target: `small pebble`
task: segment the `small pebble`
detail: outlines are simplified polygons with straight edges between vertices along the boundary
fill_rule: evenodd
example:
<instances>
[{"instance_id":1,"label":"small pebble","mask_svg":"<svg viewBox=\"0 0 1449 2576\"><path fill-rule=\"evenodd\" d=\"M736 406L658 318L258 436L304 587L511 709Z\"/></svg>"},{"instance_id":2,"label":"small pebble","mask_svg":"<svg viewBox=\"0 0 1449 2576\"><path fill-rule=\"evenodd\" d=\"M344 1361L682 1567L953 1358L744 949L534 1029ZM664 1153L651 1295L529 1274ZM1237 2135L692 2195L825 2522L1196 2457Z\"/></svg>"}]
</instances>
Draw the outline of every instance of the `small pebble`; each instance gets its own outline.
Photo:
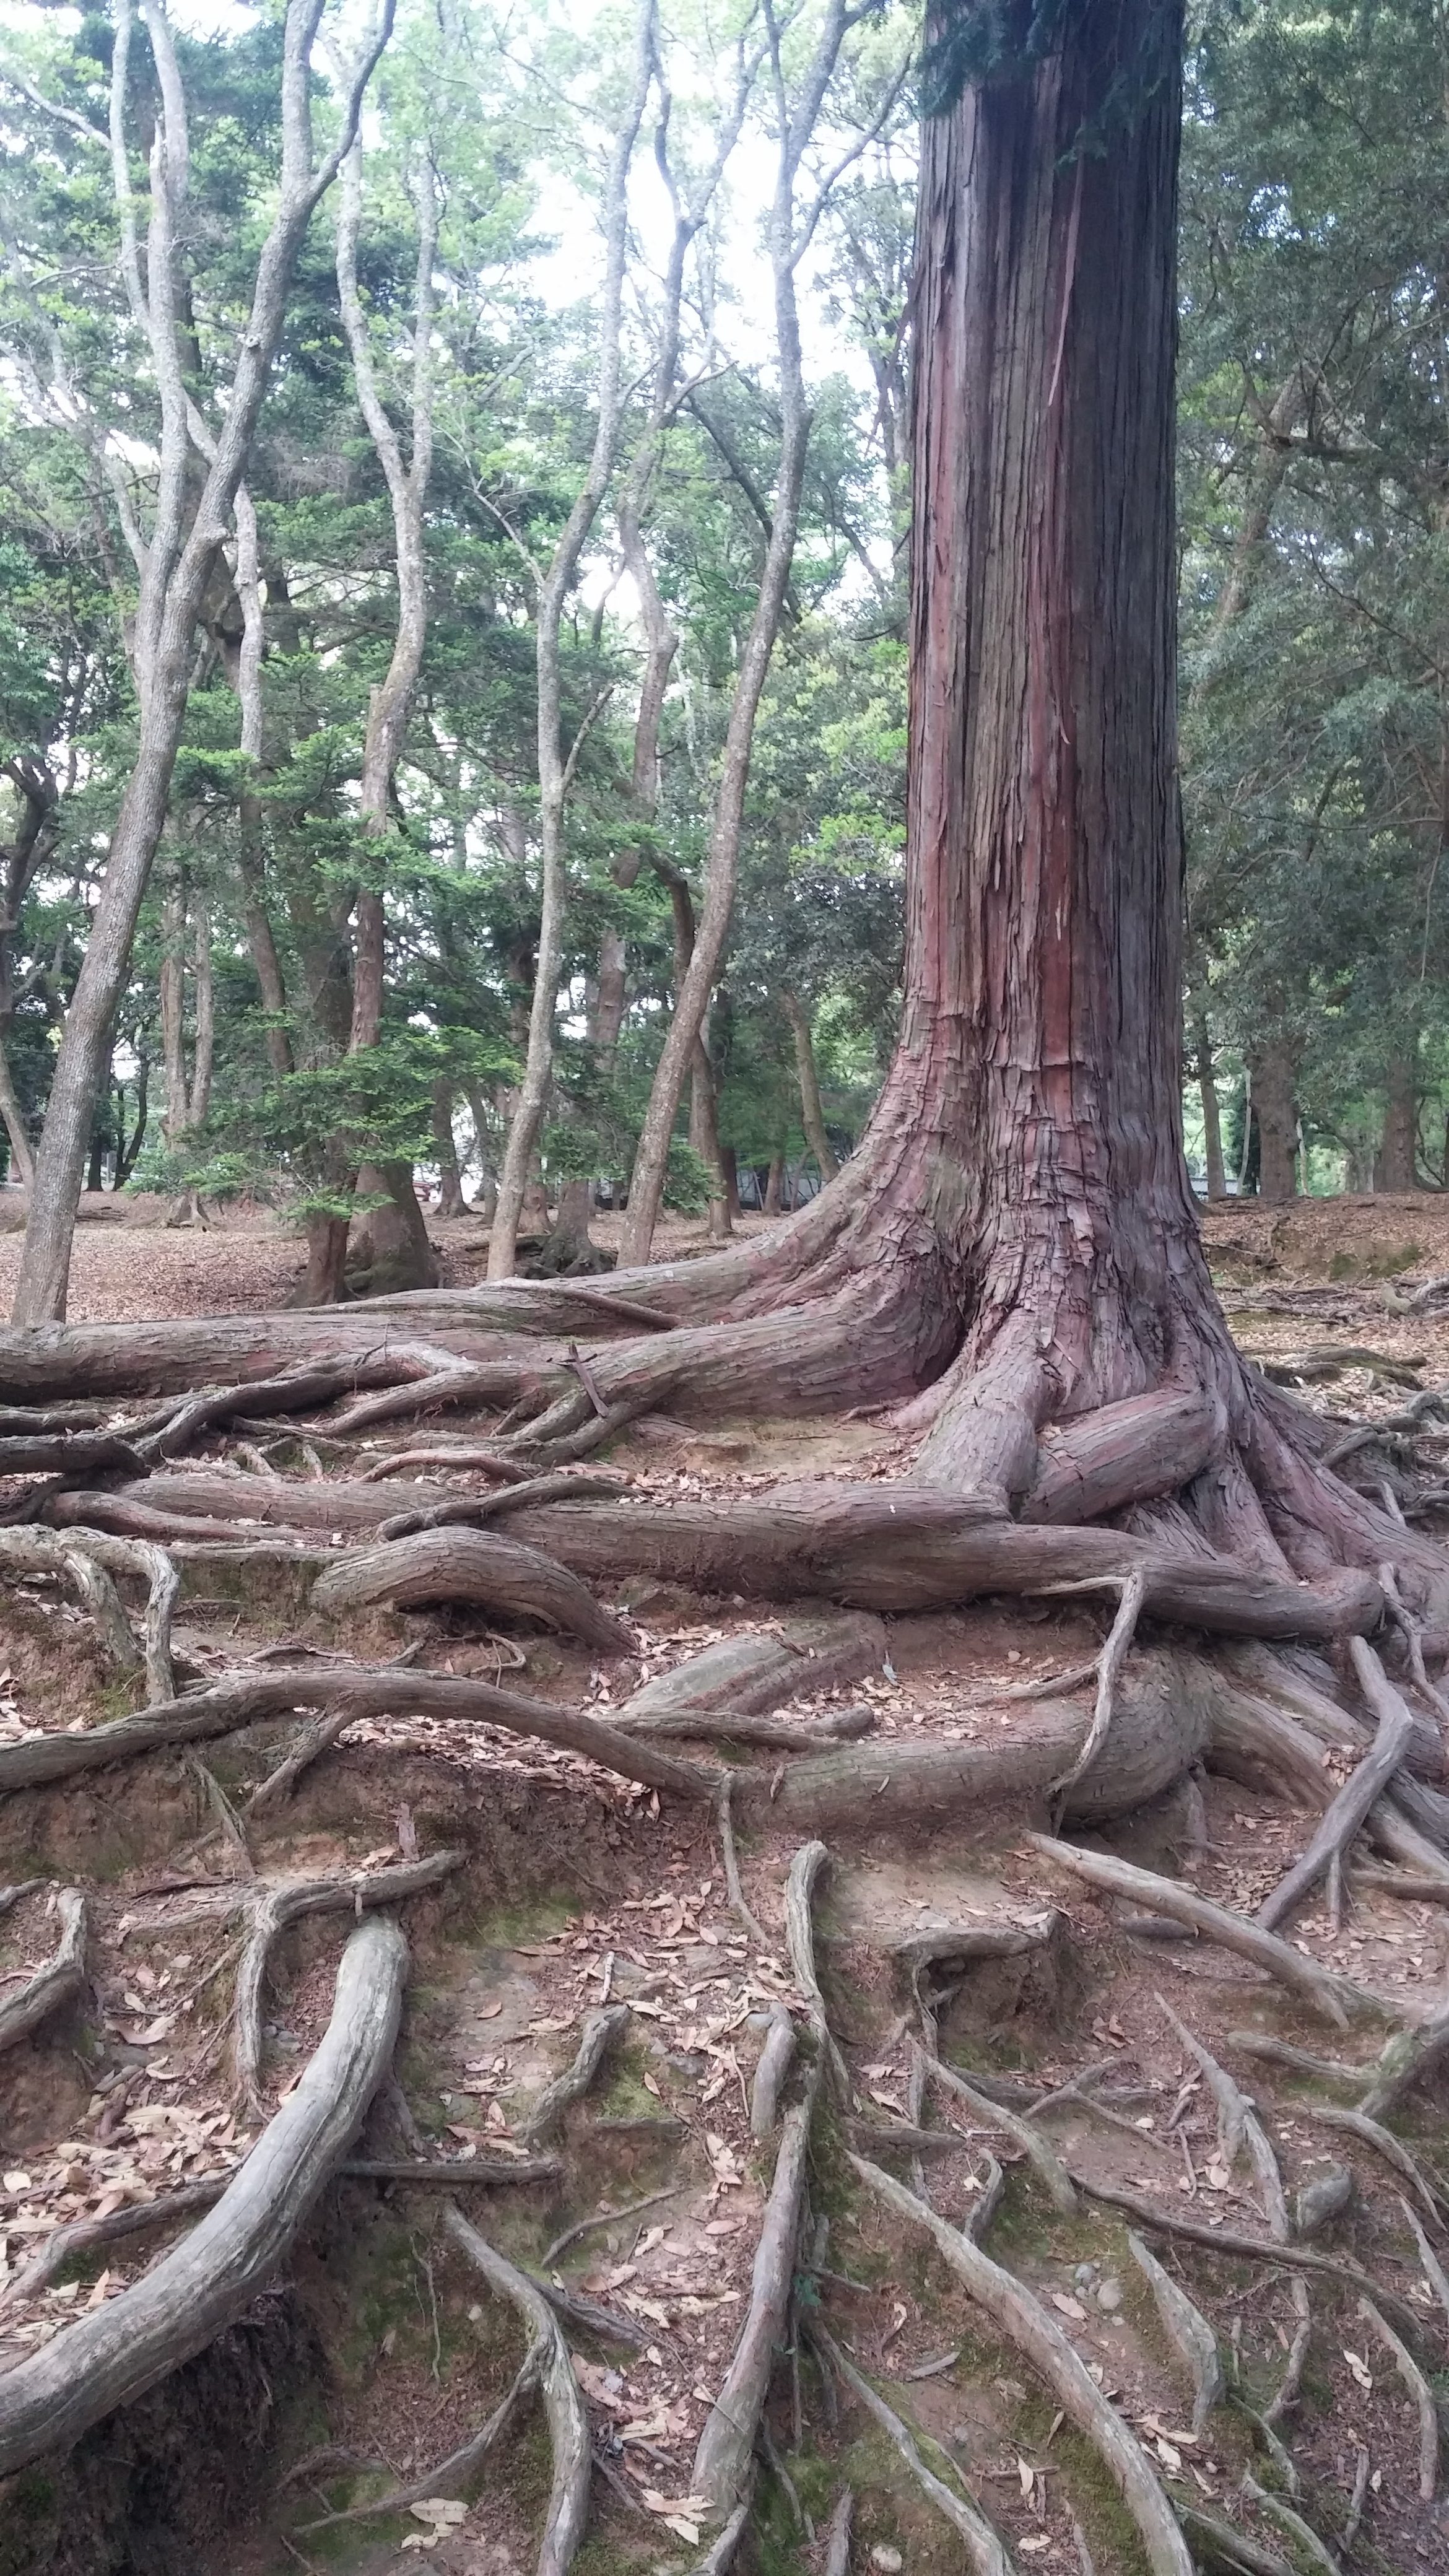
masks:
<instances>
[{"instance_id":1,"label":"small pebble","mask_svg":"<svg viewBox=\"0 0 1449 2576\"><path fill-rule=\"evenodd\" d=\"M879 2572L879 2576L899 2576L903 2566L903 2556L899 2549L891 2545L881 2543L873 2546L870 2553L870 2564Z\"/></svg>"},{"instance_id":2,"label":"small pebble","mask_svg":"<svg viewBox=\"0 0 1449 2576\"><path fill-rule=\"evenodd\" d=\"M1096 2294L1098 2307L1105 2313L1114 2315L1123 2306L1123 2292L1120 2284L1114 2280L1106 2279L1100 2285Z\"/></svg>"},{"instance_id":3,"label":"small pebble","mask_svg":"<svg viewBox=\"0 0 1449 2576\"><path fill-rule=\"evenodd\" d=\"M1075 2286L1080 2290L1090 2290L1097 2280L1099 2267L1093 2262L1083 2262L1076 2267L1073 2277Z\"/></svg>"}]
</instances>

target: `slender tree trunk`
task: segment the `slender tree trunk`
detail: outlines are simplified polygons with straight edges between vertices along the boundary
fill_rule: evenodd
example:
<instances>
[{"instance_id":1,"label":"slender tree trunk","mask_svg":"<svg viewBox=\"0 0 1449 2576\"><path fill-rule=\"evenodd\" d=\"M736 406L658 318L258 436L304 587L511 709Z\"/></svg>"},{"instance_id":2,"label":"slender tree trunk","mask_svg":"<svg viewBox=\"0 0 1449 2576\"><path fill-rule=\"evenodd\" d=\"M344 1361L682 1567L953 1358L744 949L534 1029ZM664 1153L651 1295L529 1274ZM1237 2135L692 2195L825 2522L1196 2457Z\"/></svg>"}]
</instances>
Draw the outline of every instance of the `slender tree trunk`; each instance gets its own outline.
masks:
<instances>
[{"instance_id":1,"label":"slender tree trunk","mask_svg":"<svg viewBox=\"0 0 1449 2576\"><path fill-rule=\"evenodd\" d=\"M215 1033L215 1005L210 923L205 905L198 905L194 929L194 1032L192 1073L187 1109L189 1127L197 1129L205 1122L209 1111L214 1061Z\"/></svg>"},{"instance_id":2,"label":"slender tree trunk","mask_svg":"<svg viewBox=\"0 0 1449 2576\"><path fill-rule=\"evenodd\" d=\"M9 1142L12 1165L27 1189L33 1188L35 1169L33 1151L14 1083L9 1051L15 1006L13 943L27 894L39 868L49 857L58 837L60 796L57 780L45 760L19 753L4 763L2 772L20 802L19 826L14 839L0 849L0 868L3 872L3 901L0 905L0 1113Z\"/></svg>"},{"instance_id":3,"label":"slender tree trunk","mask_svg":"<svg viewBox=\"0 0 1449 2576\"><path fill-rule=\"evenodd\" d=\"M728 1186L719 1138L716 1076L708 1042L707 1021L697 1037L691 1073L688 1143L705 1164L710 1175L709 1230L712 1241L726 1241L732 1231Z\"/></svg>"},{"instance_id":4,"label":"slender tree trunk","mask_svg":"<svg viewBox=\"0 0 1449 2576\"><path fill-rule=\"evenodd\" d=\"M1253 1115L1252 1080L1251 1064L1244 1069L1242 1112L1242 1132L1238 1168L1236 1177L1238 1194L1242 1195L1246 1189L1252 1149L1254 1120Z\"/></svg>"},{"instance_id":5,"label":"slender tree trunk","mask_svg":"<svg viewBox=\"0 0 1449 2576\"><path fill-rule=\"evenodd\" d=\"M1252 1062L1252 1092L1259 1139L1259 1196L1272 1203L1289 1201L1296 1195L1296 1146L1298 1122L1294 1090L1294 1064L1285 1047L1268 1044L1256 1050Z\"/></svg>"},{"instance_id":6,"label":"slender tree trunk","mask_svg":"<svg viewBox=\"0 0 1449 2576\"><path fill-rule=\"evenodd\" d=\"M370 696L359 797L360 826L369 846L368 870L357 890L350 1055L376 1047L382 1034L385 972L384 878L392 825L391 794L426 642L427 602L423 517L433 449L432 323L438 226L437 184L429 161L417 190L418 240L414 286L411 457L407 466L378 387L357 277L357 252L362 210L363 147L359 137L344 160L339 201L336 266L339 300L359 403L387 482L393 519L398 595L397 627L387 673ZM396 1160L360 1172L360 1192L375 1199L385 1191L385 1204L366 1210L355 1226L354 1253L374 1292L436 1286L439 1275L415 1192L412 1165Z\"/></svg>"},{"instance_id":7,"label":"slender tree trunk","mask_svg":"<svg viewBox=\"0 0 1449 2576\"><path fill-rule=\"evenodd\" d=\"M756 603L736 678L708 844L703 905L691 960L656 1070L631 1176L621 1256L624 1266L646 1262L662 1203L671 1138L723 953L736 892L745 801L757 714L785 602L794 553L810 428L800 347L795 278L802 245L797 238L796 192L801 160L815 127L848 21L842 0L831 0L799 104L793 110L787 105L773 21L771 27L778 126L778 162L770 228L782 436L771 525Z\"/></svg>"},{"instance_id":8,"label":"slender tree trunk","mask_svg":"<svg viewBox=\"0 0 1449 2576\"><path fill-rule=\"evenodd\" d=\"M795 994L787 988L781 993L781 1002L792 1033L801 1099L804 1132L816 1160L822 1185L836 1177L839 1167L826 1131L809 1017Z\"/></svg>"},{"instance_id":9,"label":"slender tree trunk","mask_svg":"<svg viewBox=\"0 0 1449 2576\"><path fill-rule=\"evenodd\" d=\"M184 1031L186 896L179 868L172 869L162 903L162 954L159 978L159 1005L166 1103L165 1118L166 1144L173 1152L179 1149L189 1120Z\"/></svg>"},{"instance_id":10,"label":"slender tree trunk","mask_svg":"<svg viewBox=\"0 0 1449 2576\"><path fill-rule=\"evenodd\" d=\"M656 46L656 0L640 0L630 90L614 135L603 199L605 270L600 328L596 430L586 478L538 588L536 646L541 918L525 1065L506 1146L489 1246L488 1279L507 1279L516 1269L518 1232L552 1078L555 1021L566 893L566 808L574 755L564 751L559 646L564 605L613 473L624 403L621 369L622 299L628 248L628 176L653 77Z\"/></svg>"},{"instance_id":11,"label":"slender tree trunk","mask_svg":"<svg viewBox=\"0 0 1449 2576\"><path fill-rule=\"evenodd\" d=\"M144 1050L138 1050L137 1067L137 1108L136 1123L128 1143L124 1135L123 1095L118 1088L116 1106L116 1159L113 1187L119 1191L129 1181L144 1144L148 1126L150 1061Z\"/></svg>"},{"instance_id":12,"label":"slender tree trunk","mask_svg":"<svg viewBox=\"0 0 1449 2576\"><path fill-rule=\"evenodd\" d=\"M1374 1176L1375 1190L1385 1194L1409 1195L1417 1188L1418 1097L1415 1065L1407 1056L1393 1058L1387 1072L1385 1112L1381 1143Z\"/></svg>"},{"instance_id":13,"label":"slender tree trunk","mask_svg":"<svg viewBox=\"0 0 1449 2576\"><path fill-rule=\"evenodd\" d=\"M1214 1070L1212 1045L1206 1016L1200 1007L1194 1010L1192 1022L1192 1043L1203 1115L1207 1197L1210 1202L1222 1201L1228 1195L1222 1141L1221 1116Z\"/></svg>"},{"instance_id":14,"label":"slender tree trunk","mask_svg":"<svg viewBox=\"0 0 1449 2576\"><path fill-rule=\"evenodd\" d=\"M28 1188L34 1184L34 1162L18 1096L15 1090L7 1049L0 1033L0 1117L3 1121L9 1146L12 1165L21 1182Z\"/></svg>"},{"instance_id":15,"label":"slender tree trunk","mask_svg":"<svg viewBox=\"0 0 1449 2576\"><path fill-rule=\"evenodd\" d=\"M764 1196L763 1213L769 1217L777 1216L781 1211L781 1196L786 1157L780 1152L776 1152L770 1159Z\"/></svg>"},{"instance_id":16,"label":"slender tree trunk","mask_svg":"<svg viewBox=\"0 0 1449 2576\"><path fill-rule=\"evenodd\" d=\"M114 826L102 888L56 1061L13 1309L16 1324L63 1320L76 1201L144 891L163 828L188 695L197 618L217 554L225 539L284 318L293 265L310 218L351 144L365 84L391 32L393 0L384 0L380 24L347 95L338 140L317 169L312 162L310 62L323 0L288 0L282 38L282 152L273 217L258 259L250 310L212 461L188 529L186 523L188 430L174 304L174 237L185 210L185 132L158 132L147 263L148 322L163 406L162 469L136 620L136 670L140 706L136 755ZM123 119L126 102L124 49L117 38L112 114ZM126 254L128 182L121 223Z\"/></svg>"},{"instance_id":17,"label":"slender tree trunk","mask_svg":"<svg viewBox=\"0 0 1449 2576\"><path fill-rule=\"evenodd\" d=\"M265 740L262 678L265 638L256 512L246 483L239 485L235 506L237 538L235 579L243 626L235 679L240 707L240 749L252 766L252 777L239 799L238 864L244 925L264 1011L269 1015L264 1041L273 1078L283 1082L294 1069L292 1047L285 1021L288 996L266 899L264 806L254 781L264 759Z\"/></svg>"},{"instance_id":18,"label":"slender tree trunk","mask_svg":"<svg viewBox=\"0 0 1449 2576\"><path fill-rule=\"evenodd\" d=\"M455 1219L467 1212L452 1123L454 1094L454 1084L445 1077L435 1085L433 1096L433 1130L435 1151L439 1167L441 1190L441 1216Z\"/></svg>"}]
</instances>

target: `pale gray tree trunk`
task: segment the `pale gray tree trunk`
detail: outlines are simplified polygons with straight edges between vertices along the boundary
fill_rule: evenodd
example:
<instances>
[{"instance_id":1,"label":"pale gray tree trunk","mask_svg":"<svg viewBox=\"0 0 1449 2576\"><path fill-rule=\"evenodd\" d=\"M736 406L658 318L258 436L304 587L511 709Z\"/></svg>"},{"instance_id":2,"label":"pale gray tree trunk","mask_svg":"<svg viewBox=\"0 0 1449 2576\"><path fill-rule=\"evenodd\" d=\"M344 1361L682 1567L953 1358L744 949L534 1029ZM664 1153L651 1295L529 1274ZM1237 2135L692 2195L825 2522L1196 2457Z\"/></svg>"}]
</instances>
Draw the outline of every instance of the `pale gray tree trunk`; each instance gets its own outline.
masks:
<instances>
[{"instance_id":1,"label":"pale gray tree trunk","mask_svg":"<svg viewBox=\"0 0 1449 2576\"><path fill-rule=\"evenodd\" d=\"M508 1134L489 1243L488 1279L508 1279L516 1270L518 1233L552 1079L555 1020L567 886L566 803L582 735L565 754L561 697L560 634L564 605L612 477L625 398L620 365L623 286L628 253L628 183L633 154L654 73L657 0L640 0L629 92L612 141L602 205L605 263L598 353L596 430L585 479L546 570L537 568L536 652L541 914L525 1064Z\"/></svg>"},{"instance_id":2,"label":"pale gray tree trunk","mask_svg":"<svg viewBox=\"0 0 1449 2576\"><path fill-rule=\"evenodd\" d=\"M258 258L251 299L215 450L193 513L188 518L188 423L177 311L177 232L186 207L188 148L184 96L168 65L160 0L152 0L147 14L164 102L153 154L143 306L162 412L162 437L154 516L145 549L133 648L140 719L136 755L114 828L102 888L57 1057L40 1147L13 1312L18 1325L64 1318L77 1197L142 900L163 828L187 700L197 619L215 560L225 540L281 331L295 259L312 214L351 146L363 91L391 31L394 0L383 0L382 20L345 99L335 146L313 166L310 65L323 0L287 0L282 49L282 144L273 216ZM124 123L130 14L124 0L117 9L112 89L113 170L128 291L133 291L139 256Z\"/></svg>"},{"instance_id":3,"label":"pale gray tree trunk","mask_svg":"<svg viewBox=\"0 0 1449 2576\"><path fill-rule=\"evenodd\" d=\"M385 971L384 873L392 828L391 797L428 632L423 515L433 451L432 337L439 210L436 177L427 155L417 186L418 242L414 291L410 461L404 465L400 441L382 398L357 278L357 251L362 212L363 146L359 136L343 164L338 212L336 266L341 314L352 360L357 399L386 479L392 514L397 572L397 626L388 671L370 697L359 799L361 829L374 848L356 900L350 1054L375 1046L381 1036ZM356 1246L374 1287L393 1289L435 1286L439 1275L415 1192L411 1164L394 1162L361 1168L357 1182L363 1196L387 1196L356 1223Z\"/></svg>"},{"instance_id":4,"label":"pale gray tree trunk","mask_svg":"<svg viewBox=\"0 0 1449 2576\"><path fill-rule=\"evenodd\" d=\"M782 613L793 560L810 428L800 344L795 274L818 218L818 204L802 226L798 216L797 191L802 159L816 125L850 19L844 0L832 0L795 105L788 100L777 23L768 17L778 128L778 154L770 233L782 436L770 530L757 600L737 674L708 844L703 898L693 949L656 1071L631 1175L621 1254L624 1267L647 1262L663 1199L670 1142L723 952L737 885L741 834L756 718Z\"/></svg>"}]
</instances>

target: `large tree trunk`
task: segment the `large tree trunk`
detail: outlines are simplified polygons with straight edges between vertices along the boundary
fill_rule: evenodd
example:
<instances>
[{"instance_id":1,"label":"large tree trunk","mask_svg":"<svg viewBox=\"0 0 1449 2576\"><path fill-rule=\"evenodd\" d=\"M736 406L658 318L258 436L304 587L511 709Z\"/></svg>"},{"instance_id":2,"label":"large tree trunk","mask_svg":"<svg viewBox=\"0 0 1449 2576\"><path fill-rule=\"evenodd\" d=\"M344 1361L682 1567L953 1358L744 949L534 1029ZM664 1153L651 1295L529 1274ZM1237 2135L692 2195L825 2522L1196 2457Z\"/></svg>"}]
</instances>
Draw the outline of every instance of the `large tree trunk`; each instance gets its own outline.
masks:
<instances>
[{"instance_id":1,"label":"large tree trunk","mask_svg":"<svg viewBox=\"0 0 1449 2576\"><path fill-rule=\"evenodd\" d=\"M1183 1158L1180 1122L1181 852L1176 795L1173 479L1178 12L1153 0L1093 0L1063 16L1060 48L1026 74L974 89L926 128L921 200L906 1011L900 1050L871 1141L890 1158L876 1201L903 1225L923 1205L934 1214L951 1306L970 1317L962 1374L989 1372L996 1392L941 1414L931 1449L1011 1491L1043 1415L1111 1401L1182 1370L1236 1373L1206 1276ZM1131 79L1132 110L1108 111L1121 79ZM1092 140L1111 112L1110 145Z\"/></svg>"},{"instance_id":2,"label":"large tree trunk","mask_svg":"<svg viewBox=\"0 0 1449 2576\"><path fill-rule=\"evenodd\" d=\"M1290 1201L1296 1194L1298 1121L1294 1091L1294 1068L1290 1055L1281 1045L1271 1044L1258 1049L1252 1060L1252 1099L1259 1137L1259 1196L1273 1203Z\"/></svg>"}]
</instances>

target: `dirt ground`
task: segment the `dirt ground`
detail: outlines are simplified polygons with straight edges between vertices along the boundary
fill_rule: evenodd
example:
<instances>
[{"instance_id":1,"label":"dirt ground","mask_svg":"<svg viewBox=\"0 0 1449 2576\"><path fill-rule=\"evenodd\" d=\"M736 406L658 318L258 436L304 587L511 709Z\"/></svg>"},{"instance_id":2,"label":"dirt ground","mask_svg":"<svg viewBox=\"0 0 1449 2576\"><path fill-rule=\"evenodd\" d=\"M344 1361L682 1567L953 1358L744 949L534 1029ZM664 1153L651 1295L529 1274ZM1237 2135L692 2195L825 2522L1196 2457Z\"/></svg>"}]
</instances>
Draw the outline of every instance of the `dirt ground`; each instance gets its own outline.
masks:
<instances>
[{"instance_id":1,"label":"dirt ground","mask_svg":"<svg viewBox=\"0 0 1449 2576\"><path fill-rule=\"evenodd\" d=\"M750 2135L749 2088L773 2008L806 2009L784 1933L788 1839L762 1831L741 1848L744 1894L765 1938L742 1929L708 1818L566 1753L487 1725L359 1720L266 1826L225 1827L291 1735L277 1724L0 1803L0 1881L40 1883L0 1918L0 1999L55 1948L57 1885L80 1887L88 1903L87 1994L0 2059L0 2373L137 2275L156 2251L144 2236L26 2296L16 2276L53 2228L236 2166L322 2036L344 1931L325 1916L286 1934L271 1959L262 2108L249 2117L230 2082L227 2012L237 1890L256 1876L338 1875L448 1848L464 1859L440 1891L405 1908L413 1965L399 2082L466 2215L512 2259L615 2315L574 2342L597 2468L579 2576L683 2576L704 2543L689 2468L745 2313L774 2150ZM963 2548L884 2436L820 2359L821 2325L916 2434L938 2474L961 2474L1013 2551L1019 2576L1139 2576L1141 2549L1089 2448L932 2252L854 2182L848 2148L880 2158L964 2226L997 2156L1008 2181L988 2250L1035 2292L1183 2504L1241 2527L1264 2568L1306 2569L1305 2543L1243 2480L1307 2517L1345 2571L1449 2567L1444 2491L1420 2498L1421 2422L1397 2361L1342 2283L1316 2278L1303 2393L1276 2428L1266 2421L1298 2324L1290 2269L1151 2239L1220 2339L1230 2395L1195 2431L1191 2388L1118 2214L1089 2190L1129 2190L1165 2214L1263 2237L1262 2176L1232 2147L1181 2022L1259 2103L1289 2198L1342 2167L1352 2196L1314 2246L1352 2261L1419 2316L1434 2395L1447 2394L1445 2324L1380 2149L1333 2124L1334 2087L1253 2061L1232 2034L1258 2034L1367 2067L1383 2029L1324 2030L1255 1970L1206 1943L1149 1941L1022 1844L1023 1815L985 1811L938 1835L875 1836L833 1853L817 1916L822 1988L853 2096L819 2117L786 2348L776 2371L747 2570L824 2569L826 2520L843 2484L856 2496L851 2568L878 2576L960 2567ZM439 2231L435 2193L345 2178L327 2191L280 2287L213 2352L83 2442L66 2467L0 2488L0 2576L276 2576L293 2566L520 2576L533 2565L549 2473L537 2414L436 2513L329 2522L422 2475L476 2432L522 2357L518 2327ZM1369 1413L1449 1374L1447 1328L1396 1311L1383 1282L1449 1271L1449 1203L1410 1201L1209 1212L1208 1252L1244 1347L1271 1366L1330 1342L1368 1355L1310 1400ZM189 1576L175 1640L194 1680L280 1646L414 1655L426 1669L493 1677L598 1715L724 1636L772 1624L739 1601L625 1586L626 1656L455 1610L395 1616L342 1636L279 1578L224 1584ZM1023 1717L1000 1693L1070 1670L1100 1646L1104 1612L992 1601L889 1623L880 1671L780 1712L803 1723L849 1701L869 1706L876 1740L974 1741ZM941 2055L964 2071L1053 2090L1103 2070L1039 2125L1085 2188L1075 2217L1058 2213L1010 2135L955 2097L927 2093L934 2142L919 2167L886 2133L911 2118L916 2003L898 1951L909 1934L986 1923L1044 1935L1026 1959L961 1977L939 2010ZM236 1310L284 1295L298 1249L263 1222L206 1233L95 1224L79 1235L73 1317ZM1209 1774L1201 1829L1179 1792L1091 1843L1175 1875L1250 1914L1300 1850L1312 1821L1275 1792ZM609 1454L649 1494L682 1496L889 1462L894 1435L863 1424L748 1424L700 1435L648 1420ZM0 1598L0 1744L116 1715L116 1691L88 1620L44 1581ZM1292 1941L1411 2020L1445 2008L1449 1913L1351 1876L1342 1923L1312 1901L1291 1922ZM587 2010L630 2007L598 2080L545 2145L555 2170L515 2187L469 2181L468 2164L519 2158L531 2103L573 2054ZM1428 2180L1423 2222L1444 2247L1443 2105L1426 2095L1393 2124ZM476 1229L441 1228L450 1280L482 1274ZM358 2152L398 2152L381 2104ZM1356 2478L1363 2489L1357 2539L1341 2546ZM670 1254L702 1248L702 1229L678 1227Z\"/></svg>"}]
</instances>

